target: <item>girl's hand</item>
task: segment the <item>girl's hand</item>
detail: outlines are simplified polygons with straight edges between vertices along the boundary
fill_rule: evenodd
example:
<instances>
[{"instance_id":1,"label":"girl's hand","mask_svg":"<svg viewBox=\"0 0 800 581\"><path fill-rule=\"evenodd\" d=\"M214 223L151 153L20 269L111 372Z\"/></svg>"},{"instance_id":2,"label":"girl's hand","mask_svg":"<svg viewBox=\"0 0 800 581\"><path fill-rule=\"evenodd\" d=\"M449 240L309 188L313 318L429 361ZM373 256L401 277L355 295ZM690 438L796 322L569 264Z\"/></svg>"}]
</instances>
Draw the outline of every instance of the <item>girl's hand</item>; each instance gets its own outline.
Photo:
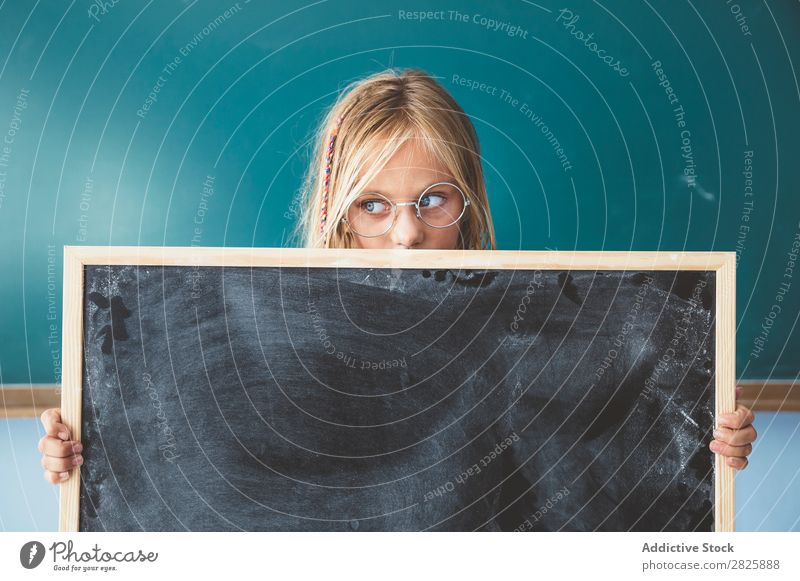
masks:
<instances>
[{"instance_id":1,"label":"girl's hand","mask_svg":"<svg viewBox=\"0 0 800 581\"><path fill-rule=\"evenodd\" d=\"M73 468L82 464L83 458L80 454L83 445L78 441L71 441L69 429L62 423L59 408L51 408L42 413L41 420L46 432L45 436L39 441L38 448L42 455L42 466L44 470L44 478L52 484L59 484L67 481Z\"/></svg>"},{"instance_id":2,"label":"girl's hand","mask_svg":"<svg viewBox=\"0 0 800 581\"><path fill-rule=\"evenodd\" d=\"M712 451L726 457L726 464L738 470L744 469L748 464L747 456L752 452L752 442L756 440L757 434L753 426L754 416L750 409L742 405L738 404L735 412L720 415L718 426L713 432L714 440L708 445ZM736 390L737 398L741 395L743 389L739 386Z\"/></svg>"}]
</instances>

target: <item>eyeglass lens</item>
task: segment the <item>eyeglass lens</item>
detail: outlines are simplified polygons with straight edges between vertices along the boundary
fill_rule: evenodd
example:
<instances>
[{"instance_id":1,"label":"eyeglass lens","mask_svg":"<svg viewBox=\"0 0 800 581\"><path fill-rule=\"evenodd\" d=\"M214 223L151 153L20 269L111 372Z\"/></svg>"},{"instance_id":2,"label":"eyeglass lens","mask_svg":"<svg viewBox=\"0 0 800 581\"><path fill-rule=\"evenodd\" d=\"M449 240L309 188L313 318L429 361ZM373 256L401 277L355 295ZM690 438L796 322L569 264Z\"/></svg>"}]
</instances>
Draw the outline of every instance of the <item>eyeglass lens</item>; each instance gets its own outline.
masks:
<instances>
[{"instance_id":1,"label":"eyeglass lens","mask_svg":"<svg viewBox=\"0 0 800 581\"><path fill-rule=\"evenodd\" d=\"M417 202L420 220L431 227L442 228L454 225L462 216L466 203L463 193L455 185L448 183L441 183L427 189L421 194ZM393 226L396 208L388 198L378 193L366 193L359 196L350 204L347 214L348 223L355 233L364 236L378 236L387 232Z\"/></svg>"}]
</instances>

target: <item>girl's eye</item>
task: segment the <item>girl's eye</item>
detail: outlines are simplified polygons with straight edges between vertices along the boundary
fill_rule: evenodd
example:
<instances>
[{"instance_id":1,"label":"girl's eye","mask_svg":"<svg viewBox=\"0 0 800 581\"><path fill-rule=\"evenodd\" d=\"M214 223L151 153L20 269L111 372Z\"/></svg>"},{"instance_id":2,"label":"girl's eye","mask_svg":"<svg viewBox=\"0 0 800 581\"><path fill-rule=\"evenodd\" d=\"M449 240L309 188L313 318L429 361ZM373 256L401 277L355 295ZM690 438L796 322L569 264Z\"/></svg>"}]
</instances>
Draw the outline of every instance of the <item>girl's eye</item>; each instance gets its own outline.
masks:
<instances>
[{"instance_id":1,"label":"girl's eye","mask_svg":"<svg viewBox=\"0 0 800 581\"><path fill-rule=\"evenodd\" d=\"M420 201L420 207L439 207L445 204L447 200L447 196L437 193L429 193L424 195Z\"/></svg>"},{"instance_id":2,"label":"girl's eye","mask_svg":"<svg viewBox=\"0 0 800 581\"><path fill-rule=\"evenodd\" d=\"M361 210L369 214L379 214L383 213L387 211L387 204L384 200L376 199L370 199L361 201L360 206Z\"/></svg>"}]
</instances>

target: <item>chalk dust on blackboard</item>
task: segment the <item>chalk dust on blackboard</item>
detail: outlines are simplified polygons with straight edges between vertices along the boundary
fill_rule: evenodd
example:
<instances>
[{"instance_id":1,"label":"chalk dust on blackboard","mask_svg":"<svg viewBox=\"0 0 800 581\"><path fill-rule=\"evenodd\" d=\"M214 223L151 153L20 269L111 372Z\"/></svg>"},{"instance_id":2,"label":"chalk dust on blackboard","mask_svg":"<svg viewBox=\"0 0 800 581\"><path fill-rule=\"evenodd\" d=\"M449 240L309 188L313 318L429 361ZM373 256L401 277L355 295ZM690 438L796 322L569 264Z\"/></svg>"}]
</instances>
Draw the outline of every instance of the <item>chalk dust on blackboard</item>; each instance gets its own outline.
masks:
<instances>
[{"instance_id":1,"label":"chalk dust on blackboard","mask_svg":"<svg viewBox=\"0 0 800 581\"><path fill-rule=\"evenodd\" d=\"M652 390L650 395L651 403L649 407L654 418L659 417L658 426L666 426L671 435L670 447L677 451L678 460L681 466L687 466L693 457L703 445L706 435L701 428L698 419L705 423L709 421L705 410L701 408L688 406L677 401L678 393L676 389L670 392L659 387Z\"/></svg>"},{"instance_id":2,"label":"chalk dust on blackboard","mask_svg":"<svg viewBox=\"0 0 800 581\"><path fill-rule=\"evenodd\" d=\"M495 518L502 501L510 530L535 514L553 491L569 484L569 495L537 523L547 530L691 529L707 509L712 484L706 431L712 423L713 341L703 335L709 312L670 291L672 273L647 273L634 285L626 272L601 277L590 271L465 271L454 269L205 269L201 297L192 303L186 283L195 268L140 270L124 267L87 268L87 292L121 297L139 324L129 325L131 340L119 345L114 358L101 355L100 343L89 341L83 387L87 464L82 470L82 530L228 530L234 525L247 530L350 530L352 515L387 514L386 518L360 521L360 530L474 530ZM153 402L157 394L182 455L179 465L159 461L164 443ZM647 393L643 387L685 314L691 329L681 336L672 359ZM142 390L141 370L162 378L165 391ZM617 409L593 423L602 428L591 441L579 439L604 409ZM131 464L131 441L147 465L146 482L139 464ZM652 277L661 287L638 295L636 290ZM607 358L614 367L597 376L598 365ZM513 432L520 438L504 450L500 444ZM418 502L420 511L393 512ZM222 475L241 489L231 489L221 482ZM422 500L431 491L444 491L427 502ZM397 359L405 364L390 369L386 362ZM104 311L86 299L86 310ZM214 441L208 450L191 443ZM185 495L187 481L199 494ZM190 429L183 416L199 419ZM463 476L474 465L481 474ZM98 331L99 318L86 331ZM635 325L623 334L625 321Z\"/></svg>"}]
</instances>

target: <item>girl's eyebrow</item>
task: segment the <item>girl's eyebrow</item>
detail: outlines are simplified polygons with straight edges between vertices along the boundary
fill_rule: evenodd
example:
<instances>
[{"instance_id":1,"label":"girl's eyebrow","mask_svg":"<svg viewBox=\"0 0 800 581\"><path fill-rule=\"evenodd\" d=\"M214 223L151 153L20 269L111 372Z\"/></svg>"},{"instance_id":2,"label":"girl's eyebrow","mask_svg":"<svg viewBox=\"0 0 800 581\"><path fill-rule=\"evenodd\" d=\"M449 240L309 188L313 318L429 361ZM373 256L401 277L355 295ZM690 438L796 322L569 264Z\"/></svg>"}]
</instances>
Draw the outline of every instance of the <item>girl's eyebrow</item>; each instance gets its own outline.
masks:
<instances>
[{"instance_id":1,"label":"girl's eyebrow","mask_svg":"<svg viewBox=\"0 0 800 581\"><path fill-rule=\"evenodd\" d=\"M420 193L432 185L446 182L451 183L454 181L451 179L444 179L430 182L425 185L421 187L416 190ZM364 189L364 193L379 193L388 197L389 193L380 189L376 188L370 188L368 187Z\"/></svg>"}]
</instances>

